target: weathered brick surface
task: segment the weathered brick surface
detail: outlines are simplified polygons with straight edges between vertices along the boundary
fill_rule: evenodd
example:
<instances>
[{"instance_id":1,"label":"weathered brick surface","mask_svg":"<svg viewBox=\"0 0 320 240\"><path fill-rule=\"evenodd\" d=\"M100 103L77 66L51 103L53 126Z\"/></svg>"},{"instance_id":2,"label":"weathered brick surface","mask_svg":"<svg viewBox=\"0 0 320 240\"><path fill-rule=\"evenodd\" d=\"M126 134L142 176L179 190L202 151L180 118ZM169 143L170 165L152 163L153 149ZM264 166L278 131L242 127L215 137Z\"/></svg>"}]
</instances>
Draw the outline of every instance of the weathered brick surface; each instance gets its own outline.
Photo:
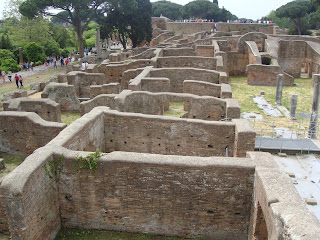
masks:
<instances>
[{"instance_id":1,"label":"weathered brick surface","mask_svg":"<svg viewBox=\"0 0 320 240\"><path fill-rule=\"evenodd\" d=\"M196 56L196 53L193 48L166 48L164 49L163 50L163 57L182 56Z\"/></svg>"},{"instance_id":2,"label":"weathered brick surface","mask_svg":"<svg viewBox=\"0 0 320 240\"><path fill-rule=\"evenodd\" d=\"M149 153L182 155L197 156L225 156L226 152L226 148L228 148L228 155L233 157L233 152L235 136L235 124L227 122L214 122L199 120L189 120L148 115L144 115L131 113L122 113L112 110L105 112L105 136L106 152L119 151L138 152Z\"/></svg>"},{"instance_id":3,"label":"weathered brick surface","mask_svg":"<svg viewBox=\"0 0 320 240\"><path fill-rule=\"evenodd\" d=\"M6 152L25 155L29 155L35 150L45 145L55 137L57 136L60 131L66 127L66 124L45 121L36 114L31 112L16 112L9 111L5 112L0 112L0 124L1 128L0 133L0 152Z\"/></svg>"},{"instance_id":4,"label":"weathered brick surface","mask_svg":"<svg viewBox=\"0 0 320 240\"><path fill-rule=\"evenodd\" d=\"M81 115L83 115L89 112L94 108L99 106L103 106L110 107L113 109L115 109L115 102L114 97L115 99L116 94L101 94L90 100L86 101L80 103L80 111Z\"/></svg>"},{"instance_id":5,"label":"weathered brick surface","mask_svg":"<svg viewBox=\"0 0 320 240\"><path fill-rule=\"evenodd\" d=\"M45 151L40 149L27 159L8 176L6 176L1 185L0 194L2 206L5 208L12 237L12 239L24 239L43 240L43 239L54 240L61 227L57 186L54 180L48 177L44 169L44 165L47 161L52 160L52 155L51 151Z\"/></svg>"},{"instance_id":6,"label":"weathered brick surface","mask_svg":"<svg viewBox=\"0 0 320 240\"><path fill-rule=\"evenodd\" d=\"M109 83L111 84L95 85L91 85L90 88L90 97L91 99L101 94L119 94L120 90L120 84L118 83Z\"/></svg>"},{"instance_id":7,"label":"weathered brick surface","mask_svg":"<svg viewBox=\"0 0 320 240\"><path fill-rule=\"evenodd\" d=\"M157 58L157 67L160 68L167 68L174 67L178 68L182 67L193 68L207 69L212 70L216 70L217 60L216 58L210 57L203 57L193 56L187 57L183 56L181 57L169 57Z\"/></svg>"},{"instance_id":8,"label":"weathered brick surface","mask_svg":"<svg viewBox=\"0 0 320 240\"><path fill-rule=\"evenodd\" d=\"M267 34L275 34L275 28L274 30L275 25L273 24L263 24L251 23L253 24L248 23L244 24L240 23L225 23L219 22L217 26L217 30L220 31L225 32L236 31L240 31L240 35L245 34L249 32L261 32Z\"/></svg>"},{"instance_id":9,"label":"weathered brick surface","mask_svg":"<svg viewBox=\"0 0 320 240\"><path fill-rule=\"evenodd\" d=\"M220 74L221 73L213 70L205 70L193 68L164 68L160 69L152 69L150 72L149 77L166 77L170 79L170 92L174 92L181 93L183 92L183 81L189 79L202 81L214 83L219 83Z\"/></svg>"},{"instance_id":10,"label":"weathered brick surface","mask_svg":"<svg viewBox=\"0 0 320 240\"><path fill-rule=\"evenodd\" d=\"M19 99L14 99L9 101L4 104L4 111L15 111L30 112L34 112L38 114L41 118L47 121L60 122L61 122L61 114L60 105L57 103L49 99L37 99L21 98L17 98Z\"/></svg>"},{"instance_id":11,"label":"weathered brick surface","mask_svg":"<svg viewBox=\"0 0 320 240\"><path fill-rule=\"evenodd\" d=\"M183 83L183 92L186 93L195 94L201 96L211 96L220 98L221 96L221 85L219 84L210 83L201 81L187 80L186 79Z\"/></svg>"},{"instance_id":12,"label":"weathered brick surface","mask_svg":"<svg viewBox=\"0 0 320 240\"><path fill-rule=\"evenodd\" d=\"M208 57L214 57L214 46L210 45L197 45L195 48L197 56Z\"/></svg>"},{"instance_id":13,"label":"weathered brick surface","mask_svg":"<svg viewBox=\"0 0 320 240\"><path fill-rule=\"evenodd\" d=\"M69 85L73 85L75 87L76 95L79 97L86 98L90 97L90 86L93 85L99 85L106 84L107 82L106 77L101 73L89 73L79 72L73 71L75 72L70 72L67 77Z\"/></svg>"},{"instance_id":14,"label":"weathered brick surface","mask_svg":"<svg viewBox=\"0 0 320 240\"><path fill-rule=\"evenodd\" d=\"M244 161L240 158L237 166L232 166L231 162L213 158L202 159L198 158L186 158L174 156L169 157L154 155L131 153L114 153L101 158L96 171L82 170L74 173L74 159L66 159L65 168L61 175L61 182L59 189L59 197L61 216L64 226L74 228L117 230L135 232L146 232L156 234L175 235L187 237L193 237L202 236L209 232L223 234L223 239L247 239L247 234L253 191L254 168L249 165L243 165ZM198 166L194 165L194 161L200 164Z\"/></svg>"}]
</instances>

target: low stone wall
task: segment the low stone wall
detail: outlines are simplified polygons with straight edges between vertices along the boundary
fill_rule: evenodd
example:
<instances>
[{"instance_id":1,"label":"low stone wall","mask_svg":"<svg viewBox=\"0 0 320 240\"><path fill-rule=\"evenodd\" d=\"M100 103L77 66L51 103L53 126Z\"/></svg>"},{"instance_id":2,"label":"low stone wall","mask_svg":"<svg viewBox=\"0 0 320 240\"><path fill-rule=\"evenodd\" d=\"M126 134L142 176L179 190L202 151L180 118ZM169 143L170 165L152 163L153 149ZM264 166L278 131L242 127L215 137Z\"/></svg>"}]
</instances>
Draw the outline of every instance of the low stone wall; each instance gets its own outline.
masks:
<instances>
[{"instance_id":1,"label":"low stone wall","mask_svg":"<svg viewBox=\"0 0 320 240\"><path fill-rule=\"evenodd\" d=\"M43 98L48 98L60 104L60 108L62 112L78 112L80 107L80 102L76 94L75 87L71 85L67 85L56 83L49 83L41 94L42 99Z\"/></svg>"},{"instance_id":2,"label":"low stone wall","mask_svg":"<svg viewBox=\"0 0 320 240\"><path fill-rule=\"evenodd\" d=\"M119 94L120 90L120 84L118 83L109 83L111 84L95 85L91 85L90 88L90 97L91 99L101 94Z\"/></svg>"},{"instance_id":3,"label":"low stone wall","mask_svg":"<svg viewBox=\"0 0 320 240\"><path fill-rule=\"evenodd\" d=\"M25 156L30 154L37 149L45 145L55 137L57 136L60 131L66 127L66 124L46 121L39 117L36 113L30 112L19 112L5 111L0 113L0 124L1 128L0 135L0 152L8 152L8 153L24 155Z\"/></svg>"},{"instance_id":4,"label":"low stone wall","mask_svg":"<svg viewBox=\"0 0 320 240\"><path fill-rule=\"evenodd\" d=\"M210 45L196 45L195 49L196 53L197 56L208 57L212 57L216 56L214 54L214 46Z\"/></svg>"},{"instance_id":5,"label":"low stone wall","mask_svg":"<svg viewBox=\"0 0 320 240\"><path fill-rule=\"evenodd\" d=\"M195 22L186 22L188 23L182 22L166 22L166 29L175 32L175 35L186 34L191 34L199 32L210 32L214 27L214 23L210 22L199 23Z\"/></svg>"},{"instance_id":6,"label":"low stone wall","mask_svg":"<svg viewBox=\"0 0 320 240\"><path fill-rule=\"evenodd\" d=\"M132 69L126 70L123 74L120 85L120 90L128 89L128 85L130 80L135 78L145 69L143 68L139 68L135 69Z\"/></svg>"},{"instance_id":7,"label":"low stone wall","mask_svg":"<svg viewBox=\"0 0 320 240\"><path fill-rule=\"evenodd\" d=\"M90 100L86 101L80 103L80 111L81 115L83 115L90 112L93 108L100 106L110 107L112 109L116 109L115 97L118 95L114 94L102 94L100 95L99 95Z\"/></svg>"},{"instance_id":8,"label":"low stone wall","mask_svg":"<svg viewBox=\"0 0 320 240\"><path fill-rule=\"evenodd\" d=\"M202 96L210 96L220 98L232 98L232 93L231 86L228 84L218 84L207 82L191 80L185 80L183 83L183 92L197 95Z\"/></svg>"},{"instance_id":9,"label":"low stone wall","mask_svg":"<svg viewBox=\"0 0 320 240\"><path fill-rule=\"evenodd\" d=\"M60 122L61 122L61 114L60 105L57 103L49 99L36 99L22 98L18 98L3 103L4 111L15 111L30 112L34 112L38 114L41 118L47 121Z\"/></svg>"},{"instance_id":10,"label":"low stone wall","mask_svg":"<svg viewBox=\"0 0 320 240\"><path fill-rule=\"evenodd\" d=\"M90 96L90 86L93 85L99 85L106 84L107 80L104 74L100 73L91 73L79 72L73 71L75 72L70 72L67 77L68 83L69 85L73 85L75 88L76 94L78 97L85 98L89 98Z\"/></svg>"},{"instance_id":11,"label":"low stone wall","mask_svg":"<svg viewBox=\"0 0 320 240\"><path fill-rule=\"evenodd\" d=\"M212 57L205 57L191 56L187 57L183 56L182 57L178 56L180 57L169 57L157 58L157 68L171 68L169 67L179 68L183 67L190 68L196 68L212 70L216 70L217 63L217 59Z\"/></svg>"},{"instance_id":12,"label":"low stone wall","mask_svg":"<svg viewBox=\"0 0 320 240\"><path fill-rule=\"evenodd\" d=\"M166 48L164 49L163 50L163 57L182 56L196 56L196 53L193 48Z\"/></svg>"},{"instance_id":13,"label":"low stone wall","mask_svg":"<svg viewBox=\"0 0 320 240\"><path fill-rule=\"evenodd\" d=\"M112 82L121 83L124 72L130 69L132 69L143 68L147 66L154 66L156 62L150 59L140 59L138 60L134 60L128 63L121 62L117 63L110 64L108 63L106 64L102 63L99 67L99 71L100 73L104 73L106 77L108 83Z\"/></svg>"},{"instance_id":14,"label":"low stone wall","mask_svg":"<svg viewBox=\"0 0 320 240\"><path fill-rule=\"evenodd\" d=\"M236 103L230 103L231 99L224 100L212 97L205 96L203 97L191 94L171 93L159 93L132 91L125 90L115 97L116 105L115 109L124 112L130 112L147 114L158 115L163 115L168 102L184 102L184 110L188 112L182 118L201 119L211 121L218 121L224 118L240 118L240 106L235 99Z\"/></svg>"},{"instance_id":15,"label":"low stone wall","mask_svg":"<svg viewBox=\"0 0 320 240\"><path fill-rule=\"evenodd\" d=\"M219 22L217 25L217 30L223 32L239 31L241 35L245 34L249 32L261 32L267 34L275 34L275 25L273 24L268 24L248 23L227 23Z\"/></svg>"},{"instance_id":16,"label":"low stone wall","mask_svg":"<svg viewBox=\"0 0 320 240\"><path fill-rule=\"evenodd\" d=\"M226 74L224 72L220 72L212 70L207 70L192 68L184 69L186 68L164 68L160 69L151 69L150 72L149 77L165 77L170 79L170 92L178 92L182 93L183 91L183 81L189 79L209 82L212 83L227 83L228 81Z\"/></svg>"},{"instance_id":17,"label":"low stone wall","mask_svg":"<svg viewBox=\"0 0 320 240\"><path fill-rule=\"evenodd\" d=\"M273 86L277 84L277 78L278 74L284 74L283 85L292 86L294 83L294 78L283 71L280 66L276 65L267 65L255 64L251 64L247 66L247 81L249 85L260 85Z\"/></svg>"}]
</instances>

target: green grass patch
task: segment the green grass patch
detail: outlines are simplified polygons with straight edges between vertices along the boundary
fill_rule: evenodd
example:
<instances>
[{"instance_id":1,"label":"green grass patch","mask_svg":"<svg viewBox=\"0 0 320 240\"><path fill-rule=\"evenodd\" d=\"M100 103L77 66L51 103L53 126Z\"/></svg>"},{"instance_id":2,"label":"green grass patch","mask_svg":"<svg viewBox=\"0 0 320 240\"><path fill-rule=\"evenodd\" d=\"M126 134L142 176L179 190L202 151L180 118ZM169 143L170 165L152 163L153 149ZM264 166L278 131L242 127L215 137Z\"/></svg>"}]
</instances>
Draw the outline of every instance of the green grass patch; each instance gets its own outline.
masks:
<instances>
[{"instance_id":1,"label":"green grass patch","mask_svg":"<svg viewBox=\"0 0 320 240\"><path fill-rule=\"evenodd\" d=\"M165 111L164 112L164 116L178 117L179 118L186 113L184 110L184 102L170 102L169 105L169 110Z\"/></svg>"},{"instance_id":2,"label":"green grass patch","mask_svg":"<svg viewBox=\"0 0 320 240\"><path fill-rule=\"evenodd\" d=\"M67 123L65 124L69 125L76 120L81 117L81 114L80 113L66 112L62 112L61 115L61 119L62 123Z\"/></svg>"},{"instance_id":3,"label":"green grass patch","mask_svg":"<svg viewBox=\"0 0 320 240\"><path fill-rule=\"evenodd\" d=\"M265 118L266 116L257 106L253 101L252 97L260 94L260 90L265 92L264 98L271 104L275 107L275 102L276 86L252 86L247 84L247 77L240 77L230 76L229 82L232 88L233 99L234 98L238 100L241 107L241 112L260 112ZM282 105L286 107L289 111L290 107L290 100L292 94L298 94L298 98L297 113L303 112L310 112L311 110L312 95L313 91L312 80L309 78L296 78L295 82L297 86L283 86Z\"/></svg>"},{"instance_id":4,"label":"green grass patch","mask_svg":"<svg viewBox=\"0 0 320 240\"><path fill-rule=\"evenodd\" d=\"M173 237L159 236L147 234L132 233L124 232L109 231L91 230L87 230L67 229L69 230L63 229L59 234L56 239L57 240L183 240L186 238ZM204 238L202 238L197 238L194 240L200 240Z\"/></svg>"},{"instance_id":5,"label":"green grass patch","mask_svg":"<svg viewBox=\"0 0 320 240\"><path fill-rule=\"evenodd\" d=\"M12 171L24 161L25 157L19 155L15 155L4 153L0 153L0 158L2 158L4 159L6 168L1 170L0 171L0 178L7 175Z\"/></svg>"}]
</instances>

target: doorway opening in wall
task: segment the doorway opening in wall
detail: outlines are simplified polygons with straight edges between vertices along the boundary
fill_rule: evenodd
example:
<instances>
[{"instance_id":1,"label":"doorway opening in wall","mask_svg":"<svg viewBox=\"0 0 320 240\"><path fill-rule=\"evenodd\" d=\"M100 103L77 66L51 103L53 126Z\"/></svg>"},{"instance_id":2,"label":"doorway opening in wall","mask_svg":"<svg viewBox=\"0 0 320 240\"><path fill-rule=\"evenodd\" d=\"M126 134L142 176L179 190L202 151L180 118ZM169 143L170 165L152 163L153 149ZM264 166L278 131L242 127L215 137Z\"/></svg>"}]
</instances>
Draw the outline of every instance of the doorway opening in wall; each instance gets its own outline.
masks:
<instances>
[{"instance_id":1,"label":"doorway opening in wall","mask_svg":"<svg viewBox=\"0 0 320 240\"><path fill-rule=\"evenodd\" d=\"M262 57L262 59L261 60L263 65L271 65L271 58L267 57Z\"/></svg>"},{"instance_id":2,"label":"doorway opening in wall","mask_svg":"<svg viewBox=\"0 0 320 240\"><path fill-rule=\"evenodd\" d=\"M168 102L166 107L165 108L164 115L167 116L177 117L179 118L183 116L186 112L185 110L184 112L184 102Z\"/></svg>"},{"instance_id":3,"label":"doorway opening in wall","mask_svg":"<svg viewBox=\"0 0 320 240\"><path fill-rule=\"evenodd\" d=\"M308 78L312 76L311 64L306 62L307 63L303 63L301 67L300 76L300 78Z\"/></svg>"}]
</instances>

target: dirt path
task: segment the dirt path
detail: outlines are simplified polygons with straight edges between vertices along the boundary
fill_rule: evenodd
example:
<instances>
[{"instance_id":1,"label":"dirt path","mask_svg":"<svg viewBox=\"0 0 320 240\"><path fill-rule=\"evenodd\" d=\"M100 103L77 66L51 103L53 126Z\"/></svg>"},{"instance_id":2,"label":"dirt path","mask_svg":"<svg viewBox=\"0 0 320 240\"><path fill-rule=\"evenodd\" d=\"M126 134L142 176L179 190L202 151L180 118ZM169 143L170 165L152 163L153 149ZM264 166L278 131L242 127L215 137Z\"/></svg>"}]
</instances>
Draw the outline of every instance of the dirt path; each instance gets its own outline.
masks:
<instances>
[{"instance_id":1,"label":"dirt path","mask_svg":"<svg viewBox=\"0 0 320 240\"><path fill-rule=\"evenodd\" d=\"M45 81L49 81L51 76L55 75L59 73L65 73L66 71L66 67L61 67L59 66L57 70L53 70L53 66L49 66L48 71L47 69L46 71L44 66L36 66L33 71L19 71L17 74L22 76L24 80L23 83L25 91L26 90L30 90L30 84ZM1 78L0 81L0 102L3 97L3 95L9 92L13 91L17 89L16 84L14 78L15 73L14 72L11 83L8 79L6 74L6 80L4 83Z\"/></svg>"}]
</instances>

